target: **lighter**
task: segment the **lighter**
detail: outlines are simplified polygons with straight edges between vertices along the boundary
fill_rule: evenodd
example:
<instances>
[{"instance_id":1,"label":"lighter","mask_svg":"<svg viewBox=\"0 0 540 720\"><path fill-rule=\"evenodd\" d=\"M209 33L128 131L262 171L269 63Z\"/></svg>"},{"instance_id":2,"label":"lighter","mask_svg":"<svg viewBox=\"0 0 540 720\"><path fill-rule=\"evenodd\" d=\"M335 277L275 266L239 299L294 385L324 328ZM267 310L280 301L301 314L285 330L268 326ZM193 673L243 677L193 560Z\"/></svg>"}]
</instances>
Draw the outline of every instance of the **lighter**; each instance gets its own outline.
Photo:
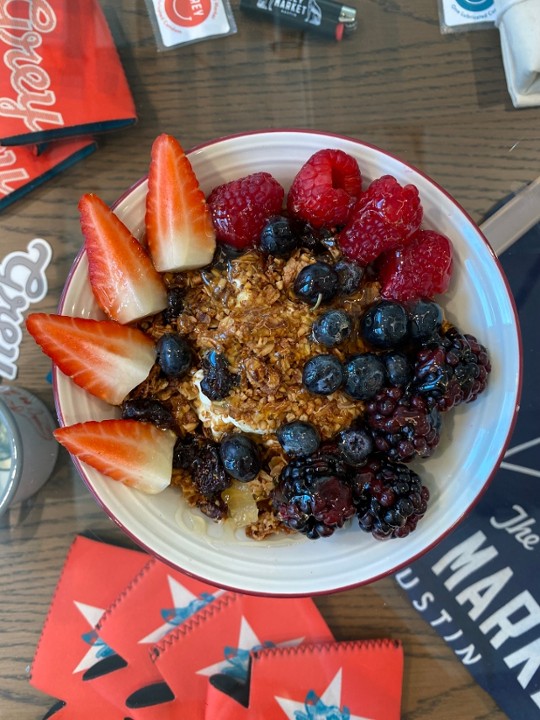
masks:
<instances>
[{"instance_id":1,"label":"lighter","mask_svg":"<svg viewBox=\"0 0 540 720\"><path fill-rule=\"evenodd\" d=\"M240 0L240 8L246 12L273 20L276 24L308 31L312 31L340 41L346 33L356 29L356 9L333 0Z\"/></svg>"}]
</instances>

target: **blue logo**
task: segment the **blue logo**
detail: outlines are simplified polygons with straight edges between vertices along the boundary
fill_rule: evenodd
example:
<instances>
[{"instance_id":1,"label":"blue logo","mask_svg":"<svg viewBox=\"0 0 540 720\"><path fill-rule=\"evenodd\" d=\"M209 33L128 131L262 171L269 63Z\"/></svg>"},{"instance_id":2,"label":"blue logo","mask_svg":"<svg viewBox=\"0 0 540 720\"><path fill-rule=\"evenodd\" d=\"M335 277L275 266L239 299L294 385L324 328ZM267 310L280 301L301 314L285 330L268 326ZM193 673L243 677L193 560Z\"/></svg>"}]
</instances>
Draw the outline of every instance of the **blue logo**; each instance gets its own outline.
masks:
<instances>
[{"instance_id":1,"label":"blue logo","mask_svg":"<svg viewBox=\"0 0 540 720\"><path fill-rule=\"evenodd\" d=\"M493 6L493 0L456 0L457 4L458 5L465 10L472 12L479 12L487 10Z\"/></svg>"},{"instance_id":2,"label":"blue logo","mask_svg":"<svg viewBox=\"0 0 540 720\"><path fill-rule=\"evenodd\" d=\"M315 692L312 690L307 693L305 703L305 712L298 710L295 711L294 720L350 720L350 711L346 706L341 710L335 706L327 706Z\"/></svg>"}]
</instances>

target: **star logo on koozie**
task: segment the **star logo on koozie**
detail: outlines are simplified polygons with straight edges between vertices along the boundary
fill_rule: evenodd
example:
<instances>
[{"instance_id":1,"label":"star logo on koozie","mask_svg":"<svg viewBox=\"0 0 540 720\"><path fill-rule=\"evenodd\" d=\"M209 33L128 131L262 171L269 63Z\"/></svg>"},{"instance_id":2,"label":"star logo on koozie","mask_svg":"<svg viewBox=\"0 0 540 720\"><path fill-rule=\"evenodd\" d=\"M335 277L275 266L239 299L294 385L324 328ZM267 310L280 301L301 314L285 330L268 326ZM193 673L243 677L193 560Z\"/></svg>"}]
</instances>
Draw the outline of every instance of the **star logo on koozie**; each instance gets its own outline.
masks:
<instances>
[{"instance_id":1,"label":"star logo on koozie","mask_svg":"<svg viewBox=\"0 0 540 720\"><path fill-rule=\"evenodd\" d=\"M328 717L334 720L374 720L363 716L352 715L346 707L341 708L341 697L342 669L341 667L320 697L312 690L307 695L305 701L296 701L285 698L274 696L288 720L323 720Z\"/></svg>"},{"instance_id":2,"label":"star logo on koozie","mask_svg":"<svg viewBox=\"0 0 540 720\"><path fill-rule=\"evenodd\" d=\"M84 671L95 665L99 661L106 657L115 653L104 641L100 639L95 629L95 627L104 613L104 609L76 601L73 602L90 626L90 630L82 635L84 642L90 645L90 648L73 671L73 674Z\"/></svg>"},{"instance_id":3,"label":"star logo on koozie","mask_svg":"<svg viewBox=\"0 0 540 720\"><path fill-rule=\"evenodd\" d=\"M253 630L244 616L242 616L240 624L237 646L224 648L224 659L213 664L196 671L196 674L210 677L219 673L229 674L237 665L238 674L247 674L247 666L250 651L264 647L277 647L294 646L300 644L304 639L303 637L280 643L270 643L261 641Z\"/></svg>"},{"instance_id":4,"label":"star logo on koozie","mask_svg":"<svg viewBox=\"0 0 540 720\"><path fill-rule=\"evenodd\" d=\"M225 591L219 591L214 594L206 593L196 596L188 590L180 583L170 576L167 576L171 597L171 607L162 609L161 614L162 618L165 622L145 637L138 641L141 644L154 644L158 642L173 629L177 627L196 612L211 602Z\"/></svg>"}]
</instances>

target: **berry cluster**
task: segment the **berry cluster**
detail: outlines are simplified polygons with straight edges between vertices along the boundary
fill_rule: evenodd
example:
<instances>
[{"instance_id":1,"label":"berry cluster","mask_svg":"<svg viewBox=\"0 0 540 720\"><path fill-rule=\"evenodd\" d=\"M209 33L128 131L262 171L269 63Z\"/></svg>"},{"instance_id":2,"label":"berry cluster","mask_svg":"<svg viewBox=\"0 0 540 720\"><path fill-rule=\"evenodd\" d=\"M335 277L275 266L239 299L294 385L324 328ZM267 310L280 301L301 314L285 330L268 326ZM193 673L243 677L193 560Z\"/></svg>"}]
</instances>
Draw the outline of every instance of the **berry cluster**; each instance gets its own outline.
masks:
<instances>
[{"instance_id":1,"label":"berry cluster","mask_svg":"<svg viewBox=\"0 0 540 720\"><path fill-rule=\"evenodd\" d=\"M406 537L426 512L430 492L407 463L431 455L439 443L442 415L459 404L473 401L484 390L491 367L486 350L473 336L464 334L444 320L442 308L432 298L448 289L452 268L452 246L447 237L422 228L423 209L417 188L386 174L362 188L362 176L356 160L338 149L317 151L298 172L288 193L269 173L261 172L216 187L207 198L221 257L231 258L247 249L286 259L300 247L310 250L315 261L301 268L292 285L292 299L308 305L313 314L311 340L317 352L304 363L301 381L307 392L320 396L341 392L358 405L358 419L331 439L324 439L325 429L299 419L283 423L275 434L287 461L269 498L273 512L283 525L312 539L329 536L356 515L360 528L378 539ZM264 466L262 448L247 435L237 431L216 442L196 435L180 438L175 445L174 466L189 470L202 500L200 508L211 517L221 518L227 513L224 491L235 481L249 484ZM213 349L202 360L201 391L212 401L223 401L241 379L230 371L226 357ZM167 333L158 342L158 365L168 378L182 377L193 364L193 355L182 337ZM149 420L163 428L174 423L168 409L153 400L124 402L123 416ZM366 282L378 283L379 297L368 306L354 304ZM182 310L181 293L172 286L163 318L175 318Z\"/></svg>"}]
</instances>

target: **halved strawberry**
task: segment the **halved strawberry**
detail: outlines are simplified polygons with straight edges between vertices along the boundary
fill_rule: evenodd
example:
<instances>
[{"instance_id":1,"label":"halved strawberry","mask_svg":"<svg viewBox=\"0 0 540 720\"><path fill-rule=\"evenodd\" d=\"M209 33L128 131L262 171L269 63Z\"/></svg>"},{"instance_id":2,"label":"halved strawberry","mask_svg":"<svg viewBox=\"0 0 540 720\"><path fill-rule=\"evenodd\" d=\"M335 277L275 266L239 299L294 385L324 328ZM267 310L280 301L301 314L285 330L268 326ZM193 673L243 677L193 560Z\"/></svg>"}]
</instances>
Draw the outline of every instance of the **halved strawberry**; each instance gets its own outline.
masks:
<instances>
[{"instance_id":1,"label":"halved strawberry","mask_svg":"<svg viewBox=\"0 0 540 720\"><path fill-rule=\"evenodd\" d=\"M202 267L212 261L216 245L215 233L205 198L192 167L181 146L175 138L166 134L162 134L153 142L148 180L148 190L146 202L146 234L149 250L155 266L160 271L178 271Z\"/></svg>"},{"instance_id":2,"label":"halved strawberry","mask_svg":"<svg viewBox=\"0 0 540 720\"><path fill-rule=\"evenodd\" d=\"M100 421L90 421L59 428L54 431L55 438L75 457L115 480L148 494L156 494L162 491L170 484L172 472L173 454L176 437L172 431L160 429L150 423L133 420L111 419Z\"/></svg>"},{"instance_id":3,"label":"halved strawberry","mask_svg":"<svg viewBox=\"0 0 540 720\"><path fill-rule=\"evenodd\" d=\"M120 404L131 390L146 379L155 361L156 351L154 342L140 330L108 320L103 321L34 312L27 317L26 326L31 335L62 372L91 394L113 405Z\"/></svg>"},{"instance_id":4,"label":"halved strawberry","mask_svg":"<svg viewBox=\"0 0 540 720\"><path fill-rule=\"evenodd\" d=\"M158 312L167 306L167 294L163 281L143 247L108 206L96 194L84 194L79 203L81 227L84 237L89 266L89 277L94 295L99 305L110 318L121 323L127 323Z\"/></svg>"}]
</instances>

